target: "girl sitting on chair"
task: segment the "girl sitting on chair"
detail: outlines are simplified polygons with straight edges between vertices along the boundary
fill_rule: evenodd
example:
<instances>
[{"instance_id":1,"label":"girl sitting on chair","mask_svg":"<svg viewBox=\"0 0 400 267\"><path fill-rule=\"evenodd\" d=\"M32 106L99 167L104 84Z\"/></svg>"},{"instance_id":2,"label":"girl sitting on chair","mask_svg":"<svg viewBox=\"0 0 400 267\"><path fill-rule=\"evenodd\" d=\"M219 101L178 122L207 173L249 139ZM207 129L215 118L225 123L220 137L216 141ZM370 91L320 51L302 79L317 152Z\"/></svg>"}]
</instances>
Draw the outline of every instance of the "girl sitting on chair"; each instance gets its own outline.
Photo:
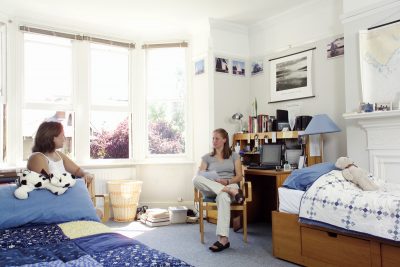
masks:
<instances>
[{"instance_id":1,"label":"girl sitting on chair","mask_svg":"<svg viewBox=\"0 0 400 267\"><path fill-rule=\"evenodd\" d=\"M236 201L238 203L242 203L244 200L243 192L239 188L238 184L243 178L240 157L237 153L231 151L229 144L229 136L225 129L220 128L213 131L213 151L203 156L201 164L199 168L199 172L210 171L214 171L218 174L219 178L212 180L200 175L195 176L193 179L193 183L196 188L201 191L204 196L212 198L215 197L217 205L218 213L216 234L217 236L217 240L209 249L213 252L218 252L230 247L229 236L230 212L230 206L232 201Z\"/></svg>"}]
</instances>

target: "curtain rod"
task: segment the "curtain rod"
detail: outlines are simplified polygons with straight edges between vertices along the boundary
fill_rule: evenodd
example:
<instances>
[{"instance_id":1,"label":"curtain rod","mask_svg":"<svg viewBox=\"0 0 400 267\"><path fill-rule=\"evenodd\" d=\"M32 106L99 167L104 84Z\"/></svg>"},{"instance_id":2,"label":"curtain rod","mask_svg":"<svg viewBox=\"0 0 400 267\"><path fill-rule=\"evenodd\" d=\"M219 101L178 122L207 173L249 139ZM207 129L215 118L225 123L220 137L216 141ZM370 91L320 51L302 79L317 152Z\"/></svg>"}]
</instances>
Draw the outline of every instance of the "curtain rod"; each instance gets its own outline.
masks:
<instances>
[{"instance_id":1,"label":"curtain rod","mask_svg":"<svg viewBox=\"0 0 400 267\"><path fill-rule=\"evenodd\" d=\"M34 33L39 34L53 36L58 37L75 40L81 40L79 41L86 40L95 43L105 44L110 45L121 47L130 48L135 48L135 44L134 43L130 43L111 40L94 37L83 35L66 33L62 32L48 30L37 28L24 26L20 26L19 29L24 32Z\"/></svg>"},{"instance_id":2,"label":"curtain rod","mask_svg":"<svg viewBox=\"0 0 400 267\"><path fill-rule=\"evenodd\" d=\"M317 48L315 47L308 49L298 52L283 56L271 59L268 60L271 61L286 57L298 54L312 50L314 50Z\"/></svg>"},{"instance_id":3,"label":"curtain rod","mask_svg":"<svg viewBox=\"0 0 400 267\"><path fill-rule=\"evenodd\" d=\"M185 41L184 41L180 43L167 43L149 44L144 44L142 45L142 49L146 49L161 48L165 48L182 47L188 47L188 43Z\"/></svg>"},{"instance_id":4,"label":"curtain rod","mask_svg":"<svg viewBox=\"0 0 400 267\"><path fill-rule=\"evenodd\" d=\"M368 28L367 30L371 30L385 26L399 22L400 22L400 18L399 20L392 21L387 23L382 24Z\"/></svg>"}]
</instances>

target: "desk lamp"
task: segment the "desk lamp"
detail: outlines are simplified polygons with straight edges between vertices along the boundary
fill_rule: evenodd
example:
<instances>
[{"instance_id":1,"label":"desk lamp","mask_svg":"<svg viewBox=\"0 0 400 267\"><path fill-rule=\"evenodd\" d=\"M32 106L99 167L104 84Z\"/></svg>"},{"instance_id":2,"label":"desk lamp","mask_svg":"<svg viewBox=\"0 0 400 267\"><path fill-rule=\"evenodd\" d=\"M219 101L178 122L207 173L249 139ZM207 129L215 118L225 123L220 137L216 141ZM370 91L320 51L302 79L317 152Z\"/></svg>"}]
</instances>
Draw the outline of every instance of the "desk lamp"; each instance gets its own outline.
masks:
<instances>
[{"instance_id":1,"label":"desk lamp","mask_svg":"<svg viewBox=\"0 0 400 267\"><path fill-rule=\"evenodd\" d=\"M315 115L310 122L302 135L312 135L328 133L339 132L342 130L325 114L318 114L320 115ZM321 152L321 159L323 163L323 141L322 134L320 138Z\"/></svg>"},{"instance_id":2,"label":"desk lamp","mask_svg":"<svg viewBox=\"0 0 400 267\"><path fill-rule=\"evenodd\" d=\"M237 120L238 120L240 125L239 128L240 126L238 133L243 133L242 122L243 114L240 113L236 113L232 115L232 119Z\"/></svg>"}]
</instances>

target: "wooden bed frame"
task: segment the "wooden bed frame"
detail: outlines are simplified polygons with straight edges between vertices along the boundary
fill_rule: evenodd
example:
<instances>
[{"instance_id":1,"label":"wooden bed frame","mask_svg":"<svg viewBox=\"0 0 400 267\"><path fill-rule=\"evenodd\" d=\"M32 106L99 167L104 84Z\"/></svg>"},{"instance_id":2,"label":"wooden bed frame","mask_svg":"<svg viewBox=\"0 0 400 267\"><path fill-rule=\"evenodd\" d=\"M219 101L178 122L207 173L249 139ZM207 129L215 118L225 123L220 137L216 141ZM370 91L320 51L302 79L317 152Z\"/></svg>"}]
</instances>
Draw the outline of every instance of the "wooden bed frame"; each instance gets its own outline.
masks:
<instances>
[{"instance_id":1,"label":"wooden bed frame","mask_svg":"<svg viewBox=\"0 0 400 267\"><path fill-rule=\"evenodd\" d=\"M306 266L368 266L375 267L400 266L400 243L392 242L376 238L360 237L350 234L345 234L321 227L312 226L304 224L298 222L298 215L272 211L272 218L273 255L278 258Z\"/></svg>"}]
</instances>

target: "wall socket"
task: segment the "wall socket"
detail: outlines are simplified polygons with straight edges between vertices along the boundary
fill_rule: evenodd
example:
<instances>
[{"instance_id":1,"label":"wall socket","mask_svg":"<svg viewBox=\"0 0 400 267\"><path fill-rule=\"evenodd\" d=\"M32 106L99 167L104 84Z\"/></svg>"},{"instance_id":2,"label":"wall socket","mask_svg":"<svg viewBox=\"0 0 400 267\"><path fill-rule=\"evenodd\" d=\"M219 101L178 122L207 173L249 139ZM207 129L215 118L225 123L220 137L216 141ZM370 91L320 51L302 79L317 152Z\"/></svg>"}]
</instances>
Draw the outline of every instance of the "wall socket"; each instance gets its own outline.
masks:
<instances>
[{"instance_id":1,"label":"wall socket","mask_svg":"<svg viewBox=\"0 0 400 267\"><path fill-rule=\"evenodd\" d=\"M177 200L178 202L182 202L183 200L183 198L182 197L178 197Z\"/></svg>"}]
</instances>

